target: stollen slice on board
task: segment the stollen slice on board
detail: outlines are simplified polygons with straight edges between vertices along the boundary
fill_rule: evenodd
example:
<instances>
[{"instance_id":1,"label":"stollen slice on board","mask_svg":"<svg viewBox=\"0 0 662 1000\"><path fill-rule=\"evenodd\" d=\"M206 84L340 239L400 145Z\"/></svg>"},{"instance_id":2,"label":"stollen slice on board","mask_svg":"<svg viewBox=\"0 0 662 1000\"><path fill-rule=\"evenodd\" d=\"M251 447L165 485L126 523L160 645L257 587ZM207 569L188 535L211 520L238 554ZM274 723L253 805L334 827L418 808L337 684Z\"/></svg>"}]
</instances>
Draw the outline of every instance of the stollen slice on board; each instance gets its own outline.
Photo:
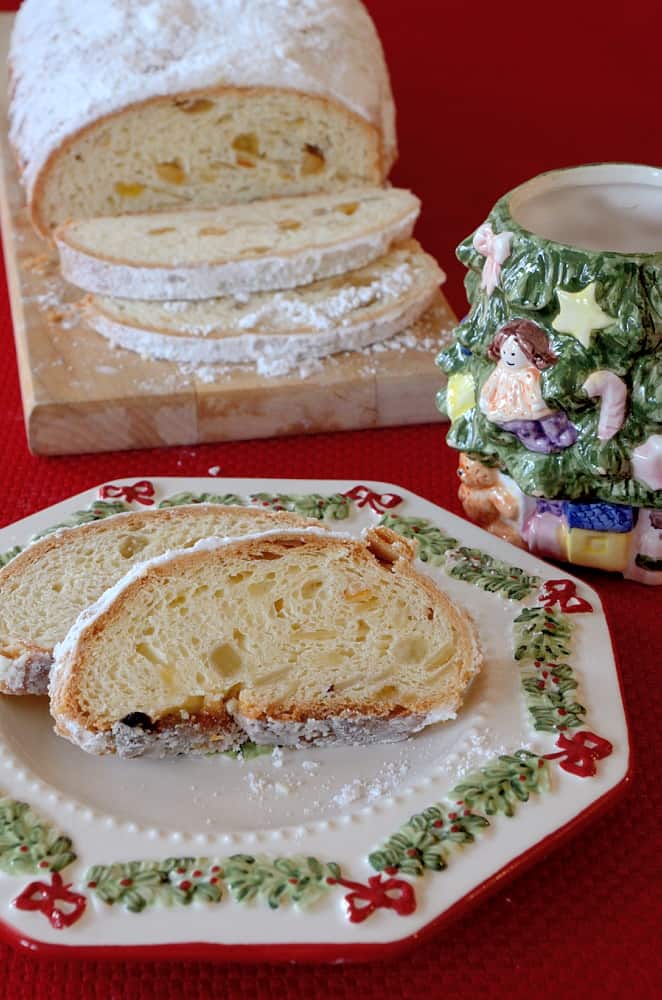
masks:
<instances>
[{"instance_id":1,"label":"stollen slice on board","mask_svg":"<svg viewBox=\"0 0 662 1000\"><path fill-rule=\"evenodd\" d=\"M445 276L435 261L413 240L398 245L372 264L343 276L330 278L290 291L257 293L237 299L221 298L197 302L176 301L160 303L92 296L86 299L84 309L87 324L114 344L150 357L193 364L236 363L257 363L258 373L273 374L278 369L345 350L357 350L405 331L421 317L432 303Z\"/></svg>"},{"instance_id":2,"label":"stollen slice on board","mask_svg":"<svg viewBox=\"0 0 662 1000\"><path fill-rule=\"evenodd\" d=\"M383 255L393 243L410 237L421 207L418 199L408 191L394 188L360 187L340 192L271 199L204 210L183 210L69 221L54 233L64 278L83 290L107 296L144 300L193 300L295 287L360 268Z\"/></svg>"},{"instance_id":3,"label":"stollen slice on board","mask_svg":"<svg viewBox=\"0 0 662 1000\"><path fill-rule=\"evenodd\" d=\"M172 549L186 548L211 535L235 536L275 527L296 527L316 523L296 515L259 508L208 504L197 504L117 514L104 519L57 531L33 542L0 570L0 694L46 694L54 646L65 637L78 615L136 564Z\"/></svg>"},{"instance_id":4,"label":"stollen slice on board","mask_svg":"<svg viewBox=\"0 0 662 1000\"><path fill-rule=\"evenodd\" d=\"M190 550L171 553L137 566L79 617L56 652L49 690L56 731L90 753L126 756L206 753L238 746L248 738L262 744L291 746L361 744L400 740L432 723L454 718L467 687L479 670L480 655L472 622L430 579L413 569L414 546L386 528L368 530L363 540L311 528L300 530L277 530L237 539L206 539Z\"/></svg>"}]
</instances>

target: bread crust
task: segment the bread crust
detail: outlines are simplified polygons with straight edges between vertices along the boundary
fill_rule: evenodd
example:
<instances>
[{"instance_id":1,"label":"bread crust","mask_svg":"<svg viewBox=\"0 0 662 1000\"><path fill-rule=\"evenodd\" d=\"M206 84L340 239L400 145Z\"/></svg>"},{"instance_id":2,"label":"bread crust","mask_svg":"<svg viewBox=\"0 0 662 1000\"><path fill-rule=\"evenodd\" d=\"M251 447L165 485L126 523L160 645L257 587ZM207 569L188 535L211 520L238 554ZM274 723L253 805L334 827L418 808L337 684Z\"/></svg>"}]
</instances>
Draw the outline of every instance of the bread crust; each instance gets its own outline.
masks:
<instances>
[{"instance_id":1,"label":"bread crust","mask_svg":"<svg viewBox=\"0 0 662 1000\"><path fill-rule=\"evenodd\" d=\"M324 108L332 108L342 113L364 132L368 144L374 144L375 150L371 176L366 178L366 183L380 184L384 182L397 156L396 150L390 160L386 157L383 136L380 130L356 112L340 102L324 96L304 93L295 89L276 87L244 87L220 85L216 87L181 91L148 98L142 101L132 102L113 112L103 115L69 135L57 148L52 151L39 169L31 189L27 194L29 214L33 226L39 234L53 242L54 233L43 216L42 207L43 193L53 169L57 162L76 142L121 116L149 107L161 105L165 106L180 101L219 97L229 94L241 95L245 100L255 96L279 94L293 96ZM23 173L20 156L13 145L20 173ZM322 177L318 192L325 190ZM356 186L355 179L351 186Z\"/></svg>"},{"instance_id":2,"label":"bread crust","mask_svg":"<svg viewBox=\"0 0 662 1000\"><path fill-rule=\"evenodd\" d=\"M413 545L385 527L366 532L367 546L348 536L316 537L309 532L273 533L225 542L212 556L222 560L238 554L247 560L281 556L287 549L305 544L313 553L327 551L331 545L343 549L355 563L374 558L384 573L398 572L423 587L433 612L436 607L449 624L461 653L463 666L456 693L440 706L438 697L421 698L412 706L359 702L346 698L281 704L242 696L241 705L232 690L218 708L204 711L205 732L224 739L230 719L237 743L249 738L263 744L296 746L387 741L404 738L433 722L454 717L466 688L480 668L481 656L473 624L467 612L457 608L431 579L419 573L413 565ZM116 722L99 721L81 706L81 692L86 658L92 655L97 636L110 624L121 619L123 609L143 587L148 588L164 577L177 578L182 572L211 557L208 549L175 553L166 560L146 564L141 574L120 587L111 602L90 617L59 658L51 682L51 709L59 732L85 748L104 746L92 752L123 753L117 741ZM141 747L158 751L159 740L178 723L174 714L152 720L152 731L141 736ZM195 725L198 717L194 715L188 721Z\"/></svg>"}]
</instances>

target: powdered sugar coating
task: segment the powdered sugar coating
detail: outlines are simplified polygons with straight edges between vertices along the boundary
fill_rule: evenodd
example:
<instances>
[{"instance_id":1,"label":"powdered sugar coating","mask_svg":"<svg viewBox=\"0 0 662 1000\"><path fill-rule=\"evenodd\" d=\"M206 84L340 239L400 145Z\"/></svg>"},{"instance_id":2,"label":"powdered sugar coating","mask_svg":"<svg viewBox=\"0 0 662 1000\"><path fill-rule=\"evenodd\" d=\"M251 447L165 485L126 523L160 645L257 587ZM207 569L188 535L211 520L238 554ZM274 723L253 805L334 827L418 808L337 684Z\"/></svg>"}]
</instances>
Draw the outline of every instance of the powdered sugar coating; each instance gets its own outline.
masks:
<instances>
[{"instance_id":1,"label":"powdered sugar coating","mask_svg":"<svg viewBox=\"0 0 662 1000\"><path fill-rule=\"evenodd\" d=\"M12 73L11 140L18 153L29 200L46 160L64 141L101 117L150 98L214 87L219 85L276 87L331 98L381 130L388 163L395 155L395 111L380 41L368 13L357 0L201 0L25 0L16 18L10 53Z\"/></svg>"},{"instance_id":2,"label":"powdered sugar coating","mask_svg":"<svg viewBox=\"0 0 662 1000\"><path fill-rule=\"evenodd\" d=\"M389 718L361 715L357 713L327 717L323 719L310 718L302 722L285 722L269 718L265 721L243 716L231 700L226 706L229 713L241 728L245 737L260 745L276 745L300 749L310 746L361 745L401 741L431 724L455 718L456 712L451 709L429 714L415 713Z\"/></svg>"},{"instance_id":3,"label":"powdered sugar coating","mask_svg":"<svg viewBox=\"0 0 662 1000\"><path fill-rule=\"evenodd\" d=\"M286 374L306 360L327 356L342 351L359 350L378 341L384 340L408 328L430 305L435 293L433 291L425 300L408 305L408 309L394 317L364 322L345 327L341 326L317 333L273 336L247 333L218 340L208 340L195 336L170 336L119 324L102 313L90 313L87 318L91 326L113 344L152 358L159 358L194 365L224 363L257 363L257 374L274 376Z\"/></svg>"},{"instance_id":4,"label":"powdered sugar coating","mask_svg":"<svg viewBox=\"0 0 662 1000\"><path fill-rule=\"evenodd\" d=\"M25 695L41 695L46 693L48 685L48 680L52 662L51 652L28 649L19 656L12 658L0 655L0 692L8 694Z\"/></svg>"}]
</instances>

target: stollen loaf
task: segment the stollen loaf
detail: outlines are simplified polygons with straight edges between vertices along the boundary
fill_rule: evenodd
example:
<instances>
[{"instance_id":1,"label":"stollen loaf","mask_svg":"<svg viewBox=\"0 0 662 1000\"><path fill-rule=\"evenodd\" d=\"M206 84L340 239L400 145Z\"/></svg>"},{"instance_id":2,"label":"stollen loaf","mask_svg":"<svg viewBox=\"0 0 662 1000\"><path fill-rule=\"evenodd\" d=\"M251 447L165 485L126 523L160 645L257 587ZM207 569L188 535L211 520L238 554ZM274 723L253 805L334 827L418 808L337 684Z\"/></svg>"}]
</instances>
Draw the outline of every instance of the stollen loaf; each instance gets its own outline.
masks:
<instances>
[{"instance_id":1,"label":"stollen loaf","mask_svg":"<svg viewBox=\"0 0 662 1000\"><path fill-rule=\"evenodd\" d=\"M84 0L24 0L16 18L10 50L10 132L35 227L47 236L63 220L189 205L202 206L342 188L363 183L382 184L396 155L395 114L389 79L378 34L360 0Z\"/></svg>"}]
</instances>

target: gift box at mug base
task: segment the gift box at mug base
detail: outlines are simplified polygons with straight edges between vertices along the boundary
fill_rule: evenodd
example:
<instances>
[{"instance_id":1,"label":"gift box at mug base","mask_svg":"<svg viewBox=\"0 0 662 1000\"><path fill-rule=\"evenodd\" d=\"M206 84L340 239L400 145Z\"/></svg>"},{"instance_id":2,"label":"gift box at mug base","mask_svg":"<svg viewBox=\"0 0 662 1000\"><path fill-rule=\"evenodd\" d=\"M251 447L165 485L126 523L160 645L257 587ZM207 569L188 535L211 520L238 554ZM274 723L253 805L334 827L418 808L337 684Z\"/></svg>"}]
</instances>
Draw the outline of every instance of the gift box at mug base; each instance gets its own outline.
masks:
<instances>
[{"instance_id":1,"label":"gift box at mug base","mask_svg":"<svg viewBox=\"0 0 662 1000\"><path fill-rule=\"evenodd\" d=\"M497 203L486 222L457 249L460 260L469 268L465 283L471 308L437 362L450 378L438 401L451 422L447 441L462 453L460 498L469 517L496 533L541 554L580 564L619 572L645 583L662 584L662 169L631 164L597 164L546 173L516 188Z\"/></svg>"}]
</instances>

